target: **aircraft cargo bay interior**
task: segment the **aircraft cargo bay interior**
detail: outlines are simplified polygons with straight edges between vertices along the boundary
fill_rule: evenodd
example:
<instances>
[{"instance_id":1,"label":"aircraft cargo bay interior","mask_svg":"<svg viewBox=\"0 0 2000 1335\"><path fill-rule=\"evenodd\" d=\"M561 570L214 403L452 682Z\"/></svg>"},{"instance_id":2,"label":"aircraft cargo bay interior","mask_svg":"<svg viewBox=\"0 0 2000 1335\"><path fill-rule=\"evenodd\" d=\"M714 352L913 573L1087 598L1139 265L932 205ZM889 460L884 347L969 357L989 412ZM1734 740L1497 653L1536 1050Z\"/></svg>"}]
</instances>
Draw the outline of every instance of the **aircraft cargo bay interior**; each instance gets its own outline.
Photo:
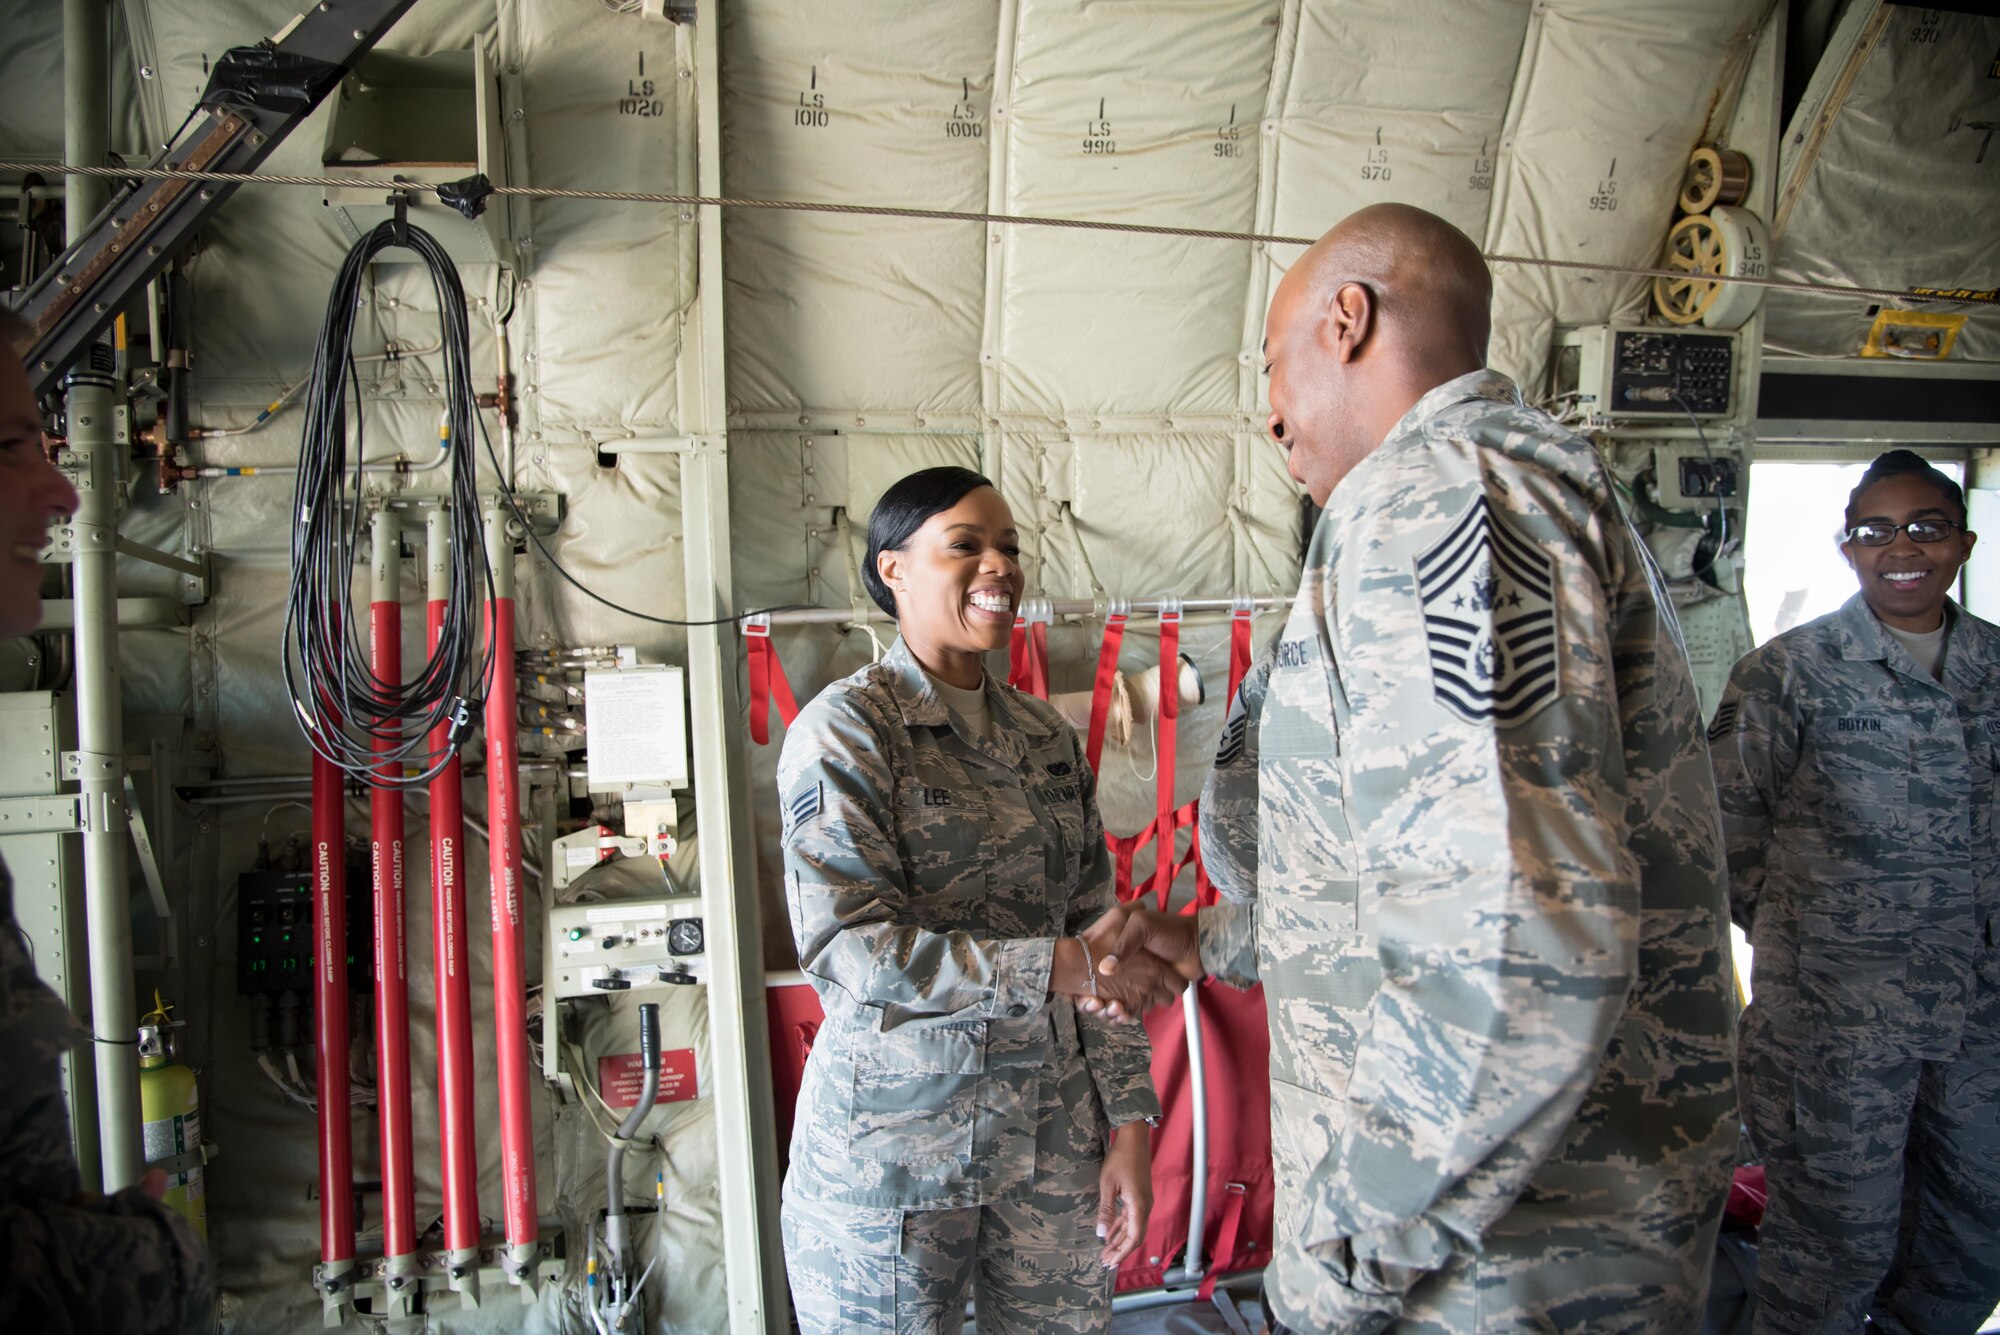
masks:
<instances>
[{"instance_id":1,"label":"aircraft cargo bay interior","mask_svg":"<svg viewBox=\"0 0 2000 1335\"><path fill-rule=\"evenodd\" d=\"M2000 535L2000 372L2000 19L1989 5L1768 0L0 0L0 933L0 1329L60 1332L947 1332L2000 1331Z\"/></svg>"}]
</instances>

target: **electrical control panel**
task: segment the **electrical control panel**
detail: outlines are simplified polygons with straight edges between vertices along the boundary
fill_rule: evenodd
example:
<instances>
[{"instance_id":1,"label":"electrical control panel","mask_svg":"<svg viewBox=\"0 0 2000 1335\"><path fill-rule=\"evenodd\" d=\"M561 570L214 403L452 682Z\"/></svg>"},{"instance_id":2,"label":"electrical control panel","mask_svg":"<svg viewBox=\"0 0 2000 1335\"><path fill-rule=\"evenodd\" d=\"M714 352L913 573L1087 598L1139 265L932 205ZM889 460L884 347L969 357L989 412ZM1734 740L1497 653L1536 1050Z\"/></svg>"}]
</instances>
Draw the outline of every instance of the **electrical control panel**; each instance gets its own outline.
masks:
<instances>
[{"instance_id":1,"label":"electrical control panel","mask_svg":"<svg viewBox=\"0 0 2000 1335\"><path fill-rule=\"evenodd\" d=\"M549 911L548 990L556 999L613 994L642 988L706 981L705 929L699 896L686 895L652 899L560 904Z\"/></svg>"},{"instance_id":2,"label":"electrical control panel","mask_svg":"<svg viewBox=\"0 0 2000 1335\"><path fill-rule=\"evenodd\" d=\"M1734 415L1739 344L1737 335L1703 330L1698 333L1663 327L1629 327L1610 325L1567 330L1558 341L1553 368L1553 390L1558 397L1573 398L1588 416L1600 419L1685 420L1690 416L1712 419Z\"/></svg>"},{"instance_id":3,"label":"electrical control panel","mask_svg":"<svg viewBox=\"0 0 2000 1335\"><path fill-rule=\"evenodd\" d=\"M239 875L237 899L237 989L245 994L309 993L314 971L313 873L266 870ZM349 862L346 871L347 964L350 987L365 988L371 985L373 944L372 894L366 864Z\"/></svg>"}]
</instances>

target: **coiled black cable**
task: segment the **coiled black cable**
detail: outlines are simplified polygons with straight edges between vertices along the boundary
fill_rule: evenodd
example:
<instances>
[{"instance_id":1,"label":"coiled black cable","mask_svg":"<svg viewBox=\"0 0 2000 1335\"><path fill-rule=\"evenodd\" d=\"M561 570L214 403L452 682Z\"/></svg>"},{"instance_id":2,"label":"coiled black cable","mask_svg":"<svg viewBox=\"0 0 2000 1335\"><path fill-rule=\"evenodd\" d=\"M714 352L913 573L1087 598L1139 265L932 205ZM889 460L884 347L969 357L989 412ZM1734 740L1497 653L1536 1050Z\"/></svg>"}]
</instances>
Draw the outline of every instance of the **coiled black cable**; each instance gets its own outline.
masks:
<instances>
[{"instance_id":1,"label":"coiled black cable","mask_svg":"<svg viewBox=\"0 0 2000 1335\"><path fill-rule=\"evenodd\" d=\"M495 591L482 529L473 443L479 415L471 381L467 304L456 267L435 238L400 218L377 225L348 252L334 283L302 402L304 415L291 538L292 569L282 650L284 679L302 733L318 755L371 786L402 789L426 784L447 766L484 707L494 660L479 614ZM383 681L376 673L354 609L353 584L363 530L363 408L351 340L367 266L380 251L399 246L415 252L429 271L441 319L449 460L450 580L442 632L422 669L409 681ZM429 734L440 726L448 728L448 746L433 747ZM348 390L353 389L351 471Z\"/></svg>"}]
</instances>

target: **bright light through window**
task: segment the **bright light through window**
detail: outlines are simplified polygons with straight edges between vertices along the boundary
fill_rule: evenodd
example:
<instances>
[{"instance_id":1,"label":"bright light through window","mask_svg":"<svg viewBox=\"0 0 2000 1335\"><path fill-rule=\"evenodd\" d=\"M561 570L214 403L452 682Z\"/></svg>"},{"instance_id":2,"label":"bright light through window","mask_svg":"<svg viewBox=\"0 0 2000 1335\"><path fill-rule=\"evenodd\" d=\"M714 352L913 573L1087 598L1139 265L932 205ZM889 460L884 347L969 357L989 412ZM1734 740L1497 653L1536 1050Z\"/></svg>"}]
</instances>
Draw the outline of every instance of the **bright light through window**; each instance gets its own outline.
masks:
<instances>
[{"instance_id":1,"label":"bright light through window","mask_svg":"<svg viewBox=\"0 0 2000 1335\"><path fill-rule=\"evenodd\" d=\"M1753 462L1745 542L1744 586L1752 635L1760 645L1783 631L1838 609L1857 589L1856 577L1838 548L1847 497L1866 470L1867 464ZM1939 461L1938 469L1962 483L1963 464Z\"/></svg>"}]
</instances>

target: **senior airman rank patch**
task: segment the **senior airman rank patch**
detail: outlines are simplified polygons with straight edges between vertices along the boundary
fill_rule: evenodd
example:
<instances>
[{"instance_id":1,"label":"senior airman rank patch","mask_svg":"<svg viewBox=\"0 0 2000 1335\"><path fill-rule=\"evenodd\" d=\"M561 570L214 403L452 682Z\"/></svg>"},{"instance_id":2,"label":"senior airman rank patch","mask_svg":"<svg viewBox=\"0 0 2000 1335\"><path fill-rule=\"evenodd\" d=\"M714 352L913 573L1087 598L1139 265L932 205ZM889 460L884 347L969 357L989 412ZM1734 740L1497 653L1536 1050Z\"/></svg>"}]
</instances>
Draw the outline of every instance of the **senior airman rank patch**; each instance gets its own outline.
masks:
<instances>
[{"instance_id":1,"label":"senior airman rank patch","mask_svg":"<svg viewBox=\"0 0 2000 1335\"><path fill-rule=\"evenodd\" d=\"M1553 561L1536 544L1514 531L1481 495L1439 541L1416 559L1416 576L1423 608L1434 694L1441 705L1470 723L1493 721L1503 728L1526 721L1560 695Z\"/></svg>"},{"instance_id":2,"label":"senior airman rank patch","mask_svg":"<svg viewBox=\"0 0 2000 1335\"><path fill-rule=\"evenodd\" d=\"M806 822L819 814L823 803L823 785L818 781L792 795L787 805L785 828L788 833L795 830Z\"/></svg>"}]
</instances>

